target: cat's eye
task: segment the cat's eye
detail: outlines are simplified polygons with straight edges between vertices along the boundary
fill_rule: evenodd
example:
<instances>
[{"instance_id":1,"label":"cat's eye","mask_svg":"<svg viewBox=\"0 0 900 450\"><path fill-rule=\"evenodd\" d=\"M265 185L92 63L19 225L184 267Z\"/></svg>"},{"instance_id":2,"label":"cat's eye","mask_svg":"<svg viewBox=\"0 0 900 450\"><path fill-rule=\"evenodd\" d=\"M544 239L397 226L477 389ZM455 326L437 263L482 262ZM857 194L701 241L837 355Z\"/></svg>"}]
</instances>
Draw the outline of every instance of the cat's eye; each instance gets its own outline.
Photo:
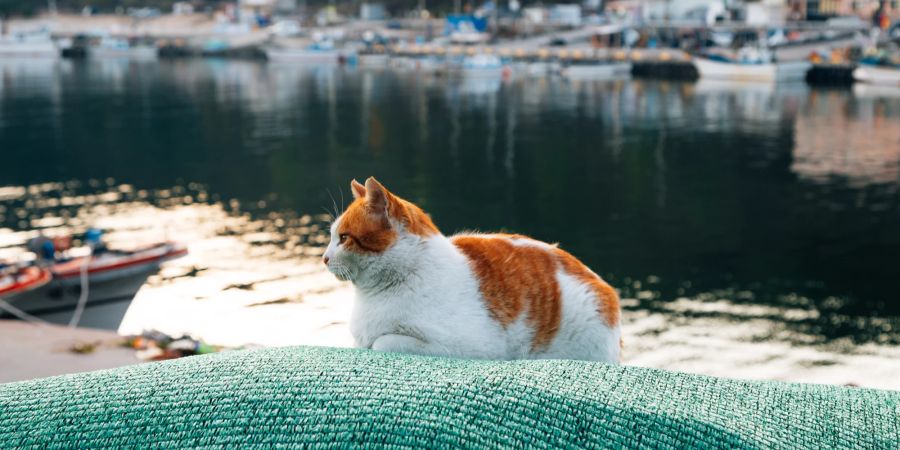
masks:
<instances>
[{"instance_id":1,"label":"cat's eye","mask_svg":"<svg viewBox=\"0 0 900 450\"><path fill-rule=\"evenodd\" d=\"M347 235L349 234L340 234L339 237L339 243L342 244L346 241L349 236Z\"/></svg>"}]
</instances>

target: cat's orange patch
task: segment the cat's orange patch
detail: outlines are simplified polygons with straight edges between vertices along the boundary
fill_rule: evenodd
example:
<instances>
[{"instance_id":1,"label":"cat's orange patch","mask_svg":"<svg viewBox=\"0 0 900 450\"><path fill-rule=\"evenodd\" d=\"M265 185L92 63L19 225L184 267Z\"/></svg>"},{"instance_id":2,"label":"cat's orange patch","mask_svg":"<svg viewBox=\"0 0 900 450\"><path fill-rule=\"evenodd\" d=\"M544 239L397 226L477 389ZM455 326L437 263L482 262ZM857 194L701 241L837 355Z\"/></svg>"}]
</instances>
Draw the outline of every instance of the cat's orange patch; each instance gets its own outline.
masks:
<instances>
[{"instance_id":1,"label":"cat's orange patch","mask_svg":"<svg viewBox=\"0 0 900 450\"><path fill-rule=\"evenodd\" d=\"M430 218L423 210L414 204L398 197L390 193L389 197L390 201L389 212L392 217L404 225L407 232L424 237L440 233Z\"/></svg>"},{"instance_id":2,"label":"cat's orange patch","mask_svg":"<svg viewBox=\"0 0 900 450\"><path fill-rule=\"evenodd\" d=\"M619 296L615 289L607 283L576 258L570 254L558 248L554 250L561 264L564 271L577 278L582 282L591 287L597 295L597 310L599 314L606 322L610 326L615 326L619 323L620 307Z\"/></svg>"},{"instance_id":3,"label":"cat's orange patch","mask_svg":"<svg viewBox=\"0 0 900 450\"><path fill-rule=\"evenodd\" d=\"M535 330L531 348L536 349L544 348L551 342L559 327L561 319L561 293L556 274L560 269L587 285L596 295L598 315L610 326L616 326L619 321L620 308L618 294L613 288L572 255L558 248L540 243L522 235L495 234L491 235L463 235L452 238L452 243L467 256L480 283L480 290L492 315L504 326L511 325L524 311L529 325Z\"/></svg>"},{"instance_id":4,"label":"cat's orange patch","mask_svg":"<svg viewBox=\"0 0 900 450\"><path fill-rule=\"evenodd\" d=\"M396 239L397 233L386 220L386 216L373 213L368 209L364 198L358 198L350 205L341 217L337 231L341 235L349 236L343 244L347 250L363 252L382 252L392 245Z\"/></svg>"},{"instance_id":5,"label":"cat's orange patch","mask_svg":"<svg viewBox=\"0 0 900 450\"><path fill-rule=\"evenodd\" d=\"M561 319L561 291L555 276L557 265L554 255L545 249L528 245L517 245L510 239L526 237L508 235L468 236L452 237L452 242L468 257L479 280L481 292L492 315L504 326L509 325L525 311L528 324L534 329L532 348L539 349L547 346L558 330Z\"/></svg>"},{"instance_id":6,"label":"cat's orange patch","mask_svg":"<svg viewBox=\"0 0 900 450\"><path fill-rule=\"evenodd\" d=\"M369 208L365 211L372 212L374 203L387 211L387 215L392 219L402 224L405 230L412 234L425 237L439 233L438 229L427 214L418 206L399 197L390 192L373 177L369 177L364 186L355 180L351 180L351 191L356 199L355 203L362 200L362 204Z\"/></svg>"}]
</instances>

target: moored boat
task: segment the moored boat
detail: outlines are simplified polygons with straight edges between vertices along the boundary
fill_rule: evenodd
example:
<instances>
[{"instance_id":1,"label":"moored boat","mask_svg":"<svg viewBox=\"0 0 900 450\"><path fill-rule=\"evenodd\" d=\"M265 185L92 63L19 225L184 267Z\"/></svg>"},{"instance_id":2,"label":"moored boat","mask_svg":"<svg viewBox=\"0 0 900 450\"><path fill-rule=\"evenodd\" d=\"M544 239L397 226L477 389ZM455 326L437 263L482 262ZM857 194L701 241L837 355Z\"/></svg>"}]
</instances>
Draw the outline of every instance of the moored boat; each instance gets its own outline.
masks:
<instances>
[{"instance_id":1,"label":"moored boat","mask_svg":"<svg viewBox=\"0 0 900 450\"><path fill-rule=\"evenodd\" d=\"M49 267L55 282L67 284L79 284L78 280L85 265L89 279L92 283L102 282L144 272L156 270L162 262L180 257L187 254L187 248L180 244L171 242L163 242L131 250L106 250L97 254L72 258L67 260L54 263Z\"/></svg>"},{"instance_id":2,"label":"moored boat","mask_svg":"<svg viewBox=\"0 0 900 450\"><path fill-rule=\"evenodd\" d=\"M131 301L149 276L158 271L163 262L186 255L188 249L180 243L163 242L131 250L103 250L89 256L82 256L51 262L46 268L53 280L39 288L19 293L6 299L14 307L40 319L55 323L69 323L79 304L83 302L84 313L78 322L78 326L112 329L117 328Z\"/></svg>"},{"instance_id":3,"label":"moored boat","mask_svg":"<svg viewBox=\"0 0 900 450\"><path fill-rule=\"evenodd\" d=\"M803 80L811 67L811 63L803 61L776 63L739 63L719 61L699 57L695 57L693 61L700 77L736 81L762 81L766 82Z\"/></svg>"},{"instance_id":4,"label":"moored boat","mask_svg":"<svg viewBox=\"0 0 900 450\"><path fill-rule=\"evenodd\" d=\"M805 60L789 61L775 61L770 52L764 49L748 48L742 48L734 58L718 54L694 57L693 62L701 78L708 78L735 81L757 81L768 82L804 80L808 71L812 66L811 62Z\"/></svg>"},{"instance_id":5,"label":"moored boat","mask_svg":"<svg viewBox=\"0 0 900 450\"><path fill-rule=\"evenodd\" d=\"M893 86L900 87L900 66L868 64L860 64L853 72L853 76L854 80L864 83L887 86Z\"/></svg>"},{"instance_id":6,"label":"moored boat","mask_svg":"<svg viewBox=\"0 0 900 450\"><path fill-rule=\"evenodd\" d=\"M35 32L20 32L4 35L0 35L0 56L31 57L41 57L54 58L60 56L60 51L56 44L53 40L48 30L43 29Z\"/></svg>"},{"instance_id":7,"label":"moored boat","mask_svg":"<svg viewBox=\"0 0 900 450\"><path fill-rule=\"evenodd\" d=\"M355 55L349 55L336 48L334 42L328 39L320 39L312 42L302 39L278 39L262 47L267 59L271 62L286 63L327 64L338 64Z\"/></svg>"}]
</instances>

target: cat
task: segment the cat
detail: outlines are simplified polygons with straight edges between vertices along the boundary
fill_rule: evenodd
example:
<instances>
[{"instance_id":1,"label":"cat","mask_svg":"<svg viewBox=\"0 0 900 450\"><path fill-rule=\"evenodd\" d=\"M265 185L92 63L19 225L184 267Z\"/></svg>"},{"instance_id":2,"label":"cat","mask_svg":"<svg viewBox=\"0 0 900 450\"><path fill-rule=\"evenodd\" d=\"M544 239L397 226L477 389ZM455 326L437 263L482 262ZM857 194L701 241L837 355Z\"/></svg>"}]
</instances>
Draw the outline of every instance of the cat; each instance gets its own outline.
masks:
<instances>
[{"instance_id":1,"label":"cat","mask_svg":"<svg viewBox=\"0 0 900 450\"><path fill-rule=\"evenodd\" d=\"M340 280L353 282L356 297L349 326L357 347L382 351L477 359L570 359L618 362L621 350L620 307L617 292L576 258L558 247L522 235L465 233L447 237L442 234L422 209L390 192L374 178L368 178L364 186L353 179L351 186L354 200L331 225L331 238L322 259L328 270Z\"/></svg>"}]
</instances>

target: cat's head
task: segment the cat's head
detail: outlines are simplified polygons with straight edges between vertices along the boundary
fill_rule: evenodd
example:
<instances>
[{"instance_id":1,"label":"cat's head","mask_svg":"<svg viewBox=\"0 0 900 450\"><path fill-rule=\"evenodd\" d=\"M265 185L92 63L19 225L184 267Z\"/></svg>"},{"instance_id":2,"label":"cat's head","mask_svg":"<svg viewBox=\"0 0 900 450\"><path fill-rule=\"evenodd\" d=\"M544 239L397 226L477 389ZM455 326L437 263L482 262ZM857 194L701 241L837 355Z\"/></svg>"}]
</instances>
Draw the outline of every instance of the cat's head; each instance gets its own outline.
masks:
<instances>
[{"instance_id":1,"label":"cat's head","mask_svg":"<svg viewBox=\"0 0 900 450\"><path fill-rule=\"evenodd\" d=\"M340 279L352 281L358 285L362 282L377 284L378 277L395 276L404 271L414 259L422 241L440 233L429 217L417 206L393 194L371 176L363 186L354 179L350 184L354 200L332 225L330 242L323 257L323 261L331 272Z\"/></svg>"}]
</instances>

